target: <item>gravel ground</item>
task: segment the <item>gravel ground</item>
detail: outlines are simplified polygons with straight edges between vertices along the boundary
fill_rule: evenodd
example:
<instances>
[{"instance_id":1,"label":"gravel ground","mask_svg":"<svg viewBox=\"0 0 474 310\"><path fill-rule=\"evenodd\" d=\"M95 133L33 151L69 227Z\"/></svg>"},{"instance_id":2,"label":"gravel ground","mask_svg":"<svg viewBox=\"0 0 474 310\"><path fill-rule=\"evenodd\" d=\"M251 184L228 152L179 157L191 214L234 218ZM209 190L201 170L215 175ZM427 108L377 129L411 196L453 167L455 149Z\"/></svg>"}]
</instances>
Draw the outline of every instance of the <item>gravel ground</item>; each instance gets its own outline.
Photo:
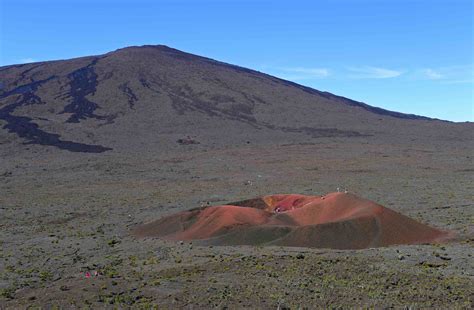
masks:
<instances>
[{"instance_id":1,"label":"gravel ground","mask_svg":"<svg viewBox=\"0 0 474 310\"><path fill-rule=\"evenodd\" d=\"M46 153L40 145L0 161L0 223L1 231L0 274L0 308L25 308L29 306L75 308L214 308L266 308L270 309L327 307L468 308L473 307L474 267L473 261L474 221L472 148L458 142L394 144L383 141L343 138L321 138L308 143L293 143L223 146L181 145L170 152L81 154L56 150ZM334 191L338 186L430 225L455 231L458 238L447 244L420 245L358 250L341 250L280 247L204 247L186 243L171 243L156 239L134 239L129 232L132 226L175 212L206 204L217 204L277 193L323 194Z\"/></svg>"}]
</instances>

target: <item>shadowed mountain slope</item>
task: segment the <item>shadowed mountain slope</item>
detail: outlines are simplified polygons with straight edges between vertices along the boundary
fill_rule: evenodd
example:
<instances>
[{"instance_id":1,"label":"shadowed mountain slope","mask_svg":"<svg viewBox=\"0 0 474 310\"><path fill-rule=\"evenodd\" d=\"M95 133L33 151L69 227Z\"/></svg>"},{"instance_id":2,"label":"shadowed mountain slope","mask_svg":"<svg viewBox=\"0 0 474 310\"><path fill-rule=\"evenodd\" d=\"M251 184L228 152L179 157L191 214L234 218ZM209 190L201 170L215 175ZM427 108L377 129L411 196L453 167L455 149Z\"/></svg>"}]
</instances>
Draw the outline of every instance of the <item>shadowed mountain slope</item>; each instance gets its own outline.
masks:
<instances>
[{"instance_id":1,"label":"shadowed mountain slope","mask_svg":"<svg viewBox=\"0 0 474 310\"><path fill-rule=\"evenodd\" d=\"M269 141L294 141L326 137L366 137L398 134L402 138L408 133L432 131L461 130L460 124L431 120L425 117L398 113L374 107L339 96L309 88L255 71L183 52L164 46L128 47L102 55L66 60L7 66L0 68L0 146L23 143L50 146L69 151L98 153L112 150L129 151L146 148L174 147L180 138L190 136L204 143L221 144Z\"/></svg>"}]
</instances>

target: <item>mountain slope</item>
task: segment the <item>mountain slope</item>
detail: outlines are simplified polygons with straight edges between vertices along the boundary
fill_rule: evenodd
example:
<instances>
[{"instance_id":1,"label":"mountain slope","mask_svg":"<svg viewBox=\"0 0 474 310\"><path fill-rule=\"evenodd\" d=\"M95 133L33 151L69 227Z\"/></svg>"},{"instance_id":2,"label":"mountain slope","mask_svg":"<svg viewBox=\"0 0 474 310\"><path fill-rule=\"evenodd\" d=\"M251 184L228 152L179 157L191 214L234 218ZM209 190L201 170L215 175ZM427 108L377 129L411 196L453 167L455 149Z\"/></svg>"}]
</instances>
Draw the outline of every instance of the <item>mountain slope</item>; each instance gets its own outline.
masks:
<instances>
[{"instance_id":1,"label":"mountain slope","mask_svg":"<svg viewBox=\"0 0 474 310\"><path fill-rule=\"evenodd\" d=\"M455 124L431 120L424 117L388 111L325 92L319 91L255 71L182 52L165 46L144 46L126 48L102 55L66 60L0 67L0 111L1 145L25 143L52 146L68 151L98 153L113 150L128 150L140 148L159 148L166 145L173 146L180 137L191 136L201 142L218 144L267 141L303 140L325 137L366 137L397 132L401 137L422 127L456 128Z\"/></svg>"}]
</instances>

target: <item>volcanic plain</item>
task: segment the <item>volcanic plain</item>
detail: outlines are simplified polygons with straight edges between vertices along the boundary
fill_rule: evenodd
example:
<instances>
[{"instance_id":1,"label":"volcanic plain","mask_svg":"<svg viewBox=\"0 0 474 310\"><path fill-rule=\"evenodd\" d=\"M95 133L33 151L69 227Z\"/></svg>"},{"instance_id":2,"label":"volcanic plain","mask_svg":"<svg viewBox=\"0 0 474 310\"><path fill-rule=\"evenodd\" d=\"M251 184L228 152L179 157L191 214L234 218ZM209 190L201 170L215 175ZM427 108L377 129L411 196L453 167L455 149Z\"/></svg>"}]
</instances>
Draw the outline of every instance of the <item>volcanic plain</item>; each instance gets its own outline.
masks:
<instances>
[{"instance_id":1,"label":"volcanic plain","mask_svg":"<svg viewBox=\"0 0 474 310\"><path fill-rule=\"evenodd\" d=\"M474 126L470 123L453 123L383 110L341 97L311 89L254 71L230 65L160 46L128 48L102 55L69 60L2 67L0 94L0 308L56 307L69 308L153 308L176 309L243 308L284 309L329 307L424 308L469 308L473 306L474 268L473 260L474 224L473 142ZM151 234L137 235L137 228L165 217L197 208L203 210L283 193L319 197L338 190L338 194L367 199L439 231L451 231L456 235L448 240L432 240L399 245L390 242L347 248L343 246L287 246L283 244L245 244L203 243L184 236L168 238Z\"/></svg>"}]
</instances>

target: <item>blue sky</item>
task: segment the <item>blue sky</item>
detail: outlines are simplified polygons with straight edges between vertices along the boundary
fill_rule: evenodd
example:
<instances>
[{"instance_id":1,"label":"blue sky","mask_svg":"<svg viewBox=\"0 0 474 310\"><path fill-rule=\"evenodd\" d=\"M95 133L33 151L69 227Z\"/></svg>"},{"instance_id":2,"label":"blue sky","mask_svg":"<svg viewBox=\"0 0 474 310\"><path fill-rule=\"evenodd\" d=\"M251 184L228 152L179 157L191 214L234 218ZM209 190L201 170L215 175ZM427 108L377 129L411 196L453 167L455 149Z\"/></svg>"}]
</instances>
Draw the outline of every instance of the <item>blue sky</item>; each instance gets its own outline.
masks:
<instances>
[{"instance_id":1,"label":"blue sky","mask_svg":"<svg viewBox=\"0 0 474 310\"><path fill-rule=\"evenodd\" d=\"M474 121L473 96L473 1L447 0L392 0L274 1L255 0L251 1L189 1L59 0L0 0L0 65L67 58L103 53L130 45L163 44L182 50L254 69L316 88L388 109L456 121Z\"/></svg>"}]
</instances>

